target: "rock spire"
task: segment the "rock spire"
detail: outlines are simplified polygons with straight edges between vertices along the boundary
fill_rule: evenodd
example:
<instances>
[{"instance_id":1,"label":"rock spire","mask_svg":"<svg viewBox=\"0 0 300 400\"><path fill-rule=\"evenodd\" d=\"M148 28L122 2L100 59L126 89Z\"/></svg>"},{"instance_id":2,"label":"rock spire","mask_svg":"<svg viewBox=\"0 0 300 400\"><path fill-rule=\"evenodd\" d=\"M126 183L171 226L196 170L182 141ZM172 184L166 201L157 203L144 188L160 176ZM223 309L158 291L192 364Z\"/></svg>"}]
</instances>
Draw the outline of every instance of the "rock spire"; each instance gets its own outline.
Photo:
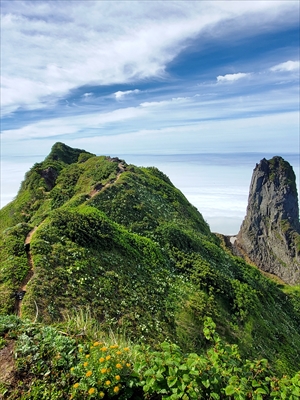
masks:
<instances>
[{"instance_id":1,"label":"rock spire","mask_svg":"<svg viewBox=\"0 0 300 400\"><path fill-rule=\"evenodd\" d=\"M276 275L287 283L292 284L300 283L300 235L299 212L298 198L294 171L288 162L281 157L276 156L269 160L263 159L256 166L254 170L251 182L246 216L239 231L235 245L255 263L262 270Z\"/></svg>"}]
</instances>

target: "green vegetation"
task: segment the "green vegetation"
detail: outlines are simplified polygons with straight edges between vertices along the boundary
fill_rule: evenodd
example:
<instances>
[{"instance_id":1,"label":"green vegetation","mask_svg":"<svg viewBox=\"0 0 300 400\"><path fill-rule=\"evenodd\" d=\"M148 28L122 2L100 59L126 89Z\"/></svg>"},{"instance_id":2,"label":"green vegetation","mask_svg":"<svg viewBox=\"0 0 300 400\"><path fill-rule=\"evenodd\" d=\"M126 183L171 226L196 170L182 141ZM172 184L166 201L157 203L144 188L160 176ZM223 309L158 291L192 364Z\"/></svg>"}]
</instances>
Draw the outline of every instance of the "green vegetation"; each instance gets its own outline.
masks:
<instances>
[{"instance_id":1,"label":"green vegetation","mask_svg":"<svg viewBox=\"0 0 300 400\"><path fill-rule=\"evenodd\" d=\"M300 374L276 376L266 359L254 360L246 360L242 358L236 345L231 345L223 341L215 331L216 326L210 317L205 319L203 333L208 344L207 350L200 353L184 353L176 344L166 341L157 344L155 348L126 341L123 337L108 336L96 328L100 339L91 341L89 335L94 336L95 325L89 316L85 316L84 321L91 329L85 330L86 336L79 336L71 329L59 330L59 327L46 326L23 321L14 316L0 317L0 337L5 337L5 341L15 345L16 373L19 379L14 385L0 383L3 398L9 400L24 399L28 400L51 399L115 398L126 399L222 399L241 399L250 398L259 400L271 398L297 400L300 394ZM74 320L70 319L64 328L72 328Z\"/></svg>"},{"instance_id":2,"label":"green vegetation","mask_svg":"<svg viewBox=\"0 0 300 400\"><path fill-rule=\"evenodd\" d=\"M67 394L78 398L92 388L91 397L102 392L110 396L139 396L143 398L181 398L178 393L193 398L241 398L252 391L254 398L266 398L277 386L284 392L285 381L295 386L291 378L283 378L284 373L293 376L299 370L300 324L299 289L282 285L271 280L254 267L224 250L220 239L212 233L202 216L172 184L167 176L155 168L139 168L118 159L92 154L57 143L45 161L35 165L27 174L16 199L1 210L0 255L0 314L7 325L0 346L4 346L8 336L16 340L15 352L21 356L17 366L27 380L37 382L27 387L22 395L24 399L61 399ZM90 376L84 376L83 357L89 354L94 363L102 347L107 347L109 335L113 332L116 337L126 337L125 347L130 347L129 358L117 359L117 349L110 353L111 359L105 361L103 368L112 370L92 385L95 366ZM18 303L14 296L28 276L30 268L29 259L33 266L33 275L27 284L25 298ZM174 352L174 367L161 370L162 360L169 357ZM28 255L24 250L25 237L34 229ZM116 366L120 360L132 366L117 373ZM103 341L104 345L87 350L89 341ZM204 380L200 382L193 371L206 369ZM88 305L93 312L87 319L81 312ZM36 370L28 372L32 357L36 357ZM11 315L18 304L22 321ZM246 359L270 360L256 363ZM212 371L220 375L217 383ZM66 356L58 357L57 348ZM244 391L238 397L237 387ZM274 380L266 379L274 375L278 377ZM209 339L206 329L213 333ZM104 391L107 381L112 382ZM140 359L142 353L148 361ZM21 387L14 390L20 394ZM77 346L83 350L78 354ZM251 381L259 382L257 387ZM117 343L112 340L109 346Z\"/></svg>"}]
</instances>

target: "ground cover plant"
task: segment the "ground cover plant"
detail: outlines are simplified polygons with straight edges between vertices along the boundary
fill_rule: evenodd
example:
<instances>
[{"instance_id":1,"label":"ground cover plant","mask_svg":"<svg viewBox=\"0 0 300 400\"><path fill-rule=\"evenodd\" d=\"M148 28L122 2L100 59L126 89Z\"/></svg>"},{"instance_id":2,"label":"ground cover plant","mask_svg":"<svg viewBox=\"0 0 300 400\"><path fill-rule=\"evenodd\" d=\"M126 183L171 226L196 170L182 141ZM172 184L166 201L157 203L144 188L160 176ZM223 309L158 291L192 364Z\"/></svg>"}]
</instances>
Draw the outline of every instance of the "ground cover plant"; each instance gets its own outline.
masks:
<instances>
[{"instance_id":1,"label":"ground cover plant","mask_svg":"<svg viewBox=\"0 0 300 400\"><path fill-rule=\"evenodd\" d=\"M276 376L266 359L254 360L243 359L237 346L224 342L216 331L216 325L210 317L205 319L203 333L209 345L199 353L186 353L176 344L165 341L153 347L128 341L125 337L118 337L112 334L108 335L101 331L88 312L81 311L81 316L86 315L81 321L86 328L84 337L76 335L75 324L78 328L78 317L70 318L67 324L54 327L22 320L15 316L0 317L0 334L5 342L2 346L6 346L8 342L14 342L15 374L18 379L10 384L3 384L0 377L0 388L4 399L66 399L103 398L138 399L243 399L247 398L258 399L298 399L300 394L300 372L296 372L293 376L284 375ZM97 334L100 339L91 341Z\"/></svg>"}]
</instances>

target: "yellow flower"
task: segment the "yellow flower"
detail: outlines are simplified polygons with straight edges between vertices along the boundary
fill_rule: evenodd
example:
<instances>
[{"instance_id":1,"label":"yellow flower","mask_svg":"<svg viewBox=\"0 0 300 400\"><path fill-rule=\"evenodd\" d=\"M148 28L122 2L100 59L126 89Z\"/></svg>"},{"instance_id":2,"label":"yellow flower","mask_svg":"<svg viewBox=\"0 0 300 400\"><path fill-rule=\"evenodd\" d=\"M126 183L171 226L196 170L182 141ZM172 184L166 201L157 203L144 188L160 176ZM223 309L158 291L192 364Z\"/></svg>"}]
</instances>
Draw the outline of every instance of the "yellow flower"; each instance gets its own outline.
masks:
<instances>
[{"instance_id":1,"label":"yellow flower","mask_svg":"<svg viewBox=\"0 0 300 400\"><path fill-rule=\"evenodd\" d=\"M96 347L101 343L98 342L94 342L93 346Z\"/></svg>"},{"instance_id":2,"label":"yellow flower","mask_svg":"<svg viewBox=\"0 0 300 400\"><path fill-rule=\"evenodd\" d=\"M113 393L118 393L120 389L119 388L118 386L115 386L113 390L115 392Z\"/></svg>"},{"instance_id":3,"label":"yellow flower","mask_svg":"<svg viewBox=\"0 0 300 400\"><path fill-rule=\"evenodd\" d=\"M74 371L74 367L73 366L70 370L70 371Z\"/></svg>"},{"instance_id":4,"label":"yellow flower","mask_svg":"<svg viewBox=\"0 0 300 400\"><path fill-rule=\"evenodd\" d=\"M84 357L89 358L90 356L90 354L88 354Z\"/></svg>"},{"instance_id":5,"label":"yellow flower","mask_svg":"<svg viewBox=\"0 0 300 400\"><path fill-rule=\"evenodd\" d=\"M95 393L95 388L90 388L88 391L89 395L91 395Z\"/></svg>"},{"instance_id":6,"label":"yellow flower","mask_svg":"<svg viewBox=\"0 0 300 400\"><path fill-rule=\"evenodd\" d=\"M107 369L106 368L102 368L101 370L101 374L102 372L103 374L107 372Z\"/></svg>"},{"instance_id":7,"label":"yellow flower","mask_svg":"<svg viewBox=\"0 0 300 400\"><path fill-rule=\"evenodd\" d=\"M107 358L106 359L107 361L110 360L111 356L109 355L105 357Z\"/></svg>"},{"instance_id":8,"label":"yellow flower","mask_svg":"<svg viewBox=\"0 0 300 400\"><path fill-rule=\"evenodd\" d=\"M81 348L80 347L79 352L82 352L84 350Z\"/></svg>"},{"instance_id":9,"label":"yellow flower","mask_svg":"<svg viewBox=\"0 0 300 400\"><path fill-rule=\"evenodd\" d=\"M107 346L106 348L105 346L100 349L100 350L104 352L107 351Z\"/></svg>"},{"instance_id":10,"label":"yellow flower","mask_svg":"<svg viewBox=\"0 0 300 400\"><path fill-rule=\"evenodd\" d=\"M126 366L129 367L132 365L130 363L126 363Z\"/></svg>"},{"instance_id":11,"label":"yellow flower","mask_svg":"<svg viewBox=\"0 0 300 400\"><path fill-rule=\"evenodd\" d=\"M100 363L104 362L105 360L104 356L103 358L102 356L99 360Z\"/></svg>"},{"instance_id":12,"label":"yellow flower","mask_svg":"<svg viewBox=\"0 0 300 400\"><path fill-rule=\"evenodd\" d=\"M92 371L90 369L88 372L87 370L86 377L88 377L92 375Z\"/></svg>"},{"instance_id":13,"label":"yellow flower","mask_svg":"<svg viewBox=\"0 0 300 400\"><path fill-rule=\"evenodd\" d=\"M122 350L126 351L129 351L129 347L126 347Z\"/></svg>"},{"instance_id":14,"label":"yellow flower","mask_svg":"<svg viewBox=\"0 0 300 400\"><path fill-rule=\"evenodd\" d=\"M88 363L89 362L85 362L83 363L84 367L87 367Z\"/></svg>"},{"instance_id":15,"label":"yellow flower","mask_svg":"<svg viewBox=\"0 0 300 400\"><path fill-rule=\"evenodd\" d=\"M105 396L104 392L100 392L99 395L100 398L103 398Z\"/></svg>"},{"instance_id":16,"label":"yellow flower","mask_svg":"<svg viewBox=\"0 0 300 400\"><path fill-rule=\"evenodd\" d=\"M115 353L119 355L123 353L119 350Z\"/></svg>"},{"instance_id":17,"label":"yellow flower","mask_svg":"<svg viewBox=\"0 0 300 400\"><path fill-rule=\"evenodd\" d=\"M73 386L74 388L78 388L79 387L79 383L75 383Z\"/></svg>"},{"instance_id":18,"label":"yellow flower","mask_svg":"<svg viewBox=\"0 0 300 400\"><path fill-rule=\"evenodd\" d=\"M119 375L117 375L116 374L115 379L119 381L121 379Z\"/></svg>"},{"instance_id":19,"label":"yellow flower","mask_svg":"<svg viewBox=\"0 0 300 400\"><path fill-rule=\"evenodd\" d=\"M106 386L110 386L111 382L112 381L107 380L105 383Z\"/></svg>"},{"instance_id":20,"label":"yellow flower","mask_svg":"<svg viewBox=\"0 0 300 400\"><path fill-rule=\"evenodd\" d=\"M116 366L116 368L121 369L122 367L123 366L119 363L117 363Z\"/></svg>"}]
</instances>

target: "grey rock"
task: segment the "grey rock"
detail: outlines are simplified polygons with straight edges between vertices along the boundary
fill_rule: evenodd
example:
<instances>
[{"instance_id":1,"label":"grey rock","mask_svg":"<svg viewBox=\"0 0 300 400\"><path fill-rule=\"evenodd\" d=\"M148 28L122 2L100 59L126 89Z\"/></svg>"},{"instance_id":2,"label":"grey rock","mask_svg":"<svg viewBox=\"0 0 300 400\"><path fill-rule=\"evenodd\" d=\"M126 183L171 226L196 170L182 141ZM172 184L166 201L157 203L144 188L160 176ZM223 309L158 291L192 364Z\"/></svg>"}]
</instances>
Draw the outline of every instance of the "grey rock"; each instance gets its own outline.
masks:
<instances>
[{"instance_id":1,"label":"grey rock","mask_svg":"<svg viewBox=\"0 0 300 400\"><path fill-rule=\"evenodd\" d=\"M298 199L295 176L293 169L288 162L281 157L276 156L269 160L263 159L255 167L251 181L246 216L242 224L236 240L233 245L240 252L247 255L252 262L256 264L259 268L266 272L274 274L290 285L300 283L300 232Z\"/></svg>"}]
</instances>

